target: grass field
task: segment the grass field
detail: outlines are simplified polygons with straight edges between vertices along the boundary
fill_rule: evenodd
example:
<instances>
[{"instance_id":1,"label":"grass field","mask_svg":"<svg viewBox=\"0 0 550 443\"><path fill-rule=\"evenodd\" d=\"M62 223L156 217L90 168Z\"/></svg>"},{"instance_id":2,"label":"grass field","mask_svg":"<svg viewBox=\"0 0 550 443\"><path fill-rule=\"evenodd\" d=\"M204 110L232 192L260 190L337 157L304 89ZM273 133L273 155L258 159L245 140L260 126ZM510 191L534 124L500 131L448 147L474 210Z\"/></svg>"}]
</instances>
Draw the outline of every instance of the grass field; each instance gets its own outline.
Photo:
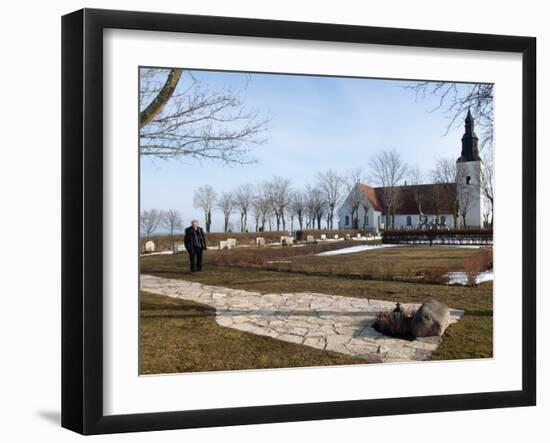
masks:
<instances>
[{"instance_id":1,"label":"grass field","mask_svg":"<svg viewBox=\"0 0 550 443\"><path fill-rule=\"evenodd\" d=\"M168 278L179 278L203 283L266 293L275 292L311 292L403 302L421 303L433 297L453 308L464 309L466 313L461 320L447 329L443 342L433 355L432 359L456 359L492 357L493 315L493 282L485 282L474 288L433 284L426 284L398 281L354 278L353 274L360 275L367 268L385 267L388 262L396 263L392 267L414 274L416 270L439 266L454 270L460 270L464 259L477 251L472 249L421 246L380 249L362 253L334 256L312 256L319 251L311 245L300 248L259 249L255 248L229 251L208 251L205 256L204 265L205 272L189 274L187 255L172 256L168 255L147 256L141 257L141 272ZM226 266L219 258L237 252L241 254L268 254L271 261L282 255L291 261L295 272L281 272L247 264ZM198 371L208 367L224 369L225 362L213 362L206 352L195 352L192 365ZM177 319L184 325L173 326L169 340L180 340L182 344L188 340L185 325L191 324L192 318L185 317ZM144 348L143 337L151 334L152 323L142 322L142 368L146 369L155 365L147 360L153 357ZM271 355L250 367L280 367L281 358ZM180 366L186 364L173 357L172 365L166 364L165 368L172 368L169 372L181 372ZM324 271L331 275L310 275L300 272L312 269ZM168 323L164 326L158 324L155 328L171 329ZM216 336L225 342L225 335ZM300 366L313 364L304 361ZM295 362L287 362L291 366L297 366ZM269 340L271 346L277 340ZM345 275L341 274L341 269L345 269ZM203 333L202 340L208 340ZM148 314L146 308L142 315Z\"/></svg>"},{"instance_id":2,"label":"grass field","mask_svg":"<svg viewBox=\"0 0 550 443\"><path fill-rule=\"evenodd\" d=\"M368 363L365 361L330 351L325 351L219 326L215 320L215 309L201 304L159 295L142 292L140 302L141 327L140 332L140 374L147 374L212 371L237 369L317 366Z\"/></svg>"}]
</instances>

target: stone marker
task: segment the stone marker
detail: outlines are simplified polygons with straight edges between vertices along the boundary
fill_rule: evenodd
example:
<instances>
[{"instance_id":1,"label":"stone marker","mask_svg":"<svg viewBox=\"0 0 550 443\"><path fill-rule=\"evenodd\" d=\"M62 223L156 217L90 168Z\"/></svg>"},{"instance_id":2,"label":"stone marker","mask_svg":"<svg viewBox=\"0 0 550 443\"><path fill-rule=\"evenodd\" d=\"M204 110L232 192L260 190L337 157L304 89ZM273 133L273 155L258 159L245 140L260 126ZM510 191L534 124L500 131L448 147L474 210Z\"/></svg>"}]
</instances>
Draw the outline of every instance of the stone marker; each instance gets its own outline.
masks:
<instances>
[{"instance_id":1,"label":"stone marker","mask_svg":"<svg viewBox=\"0 0 550 443\"><path fill-rule=\"evenodd\" d=\"M321 234L321 240L326 240L327 238L326 234Z\"/></svg>"},{"instance_id":2,"label":"stone marker","mask_svg":"<svg viewBox=\"0 0 550 443\"><path fill-rule=\"evenodd\" d=\"M430 300L430 301L423 303L417 311L412 320L411 331L413 336L419 337L442 336L450 322L450 312L448 307L436 300Z\"/></svg>"},{"instance_id":3,"label":"stone marker","mask_svg":"<svg viewBox=\"0 0 550 443\"><path fill-rule=\"evenodd\" d=\"M219 250L230 249L229 245L227 240L223 241L219 241Z\"/></svg>"},{"instance_id":4,"label":"stone marker","mask_svg":"<svg viewBox=\"0 0 550 443\"><path fill-rule=\"evenodd\" d=\"M360 233L357 233L356 236L357 239L361 239L362 237Z\"/></svg>"},{"instance_id":5,"label":"stone marker","mask_svg":"<svg viewBox=\"0 0 550 443\"><path fill-rule=\"evenodd\" d=\"M312 243L316 240L314 240L314 236L312 235L307 235L306 240L307 243Z\"/></svg>"},{"instance_id":6,"label":"stone marker","mask_svg":"<svg viewBox=\"0 0 550 443\"><path fill-rule=\"evenodd\" d=\"M155 244L152 240L148 240L145 244L145 252L147 253L151 253L155 251Z\"/></svg>"},{"instance_id":7,"label":"stone marker","mask_svg":"<svg viewBox=\"0 0 550 443\"><path fill-rule=\"evenodd\" d=\"M351 235L349 234L345 234L344 240L345 239L347 241L351 240Z\"/></svg>"},{"instance_id":8,"label":"stone marker","mask_svg":"<svg viewBox=\"0 0 550 443\"><path fill-rule=\"evenodd\" d=\"M266 243L265 238L261 237L257 237L256 240L256 245L259 247L265 247Z\"/></svg>"},{"instance_id":9,"label":"stone marker","mask_svg":"<svg viewBox=\"0 0 550 443\"><path fill-rule=\"evenodd\" d=\"M294 242L294 237L290 236L284 236L286 237L282 237L281 240L282 245L287 245L285 246L292 245Z\"/></svg>"},{"instance_id":10,"label":"stone marker","mask_svg":"<svg viewBox=\"0 0 550 443\"><path fill-rule=\"evenodd\" d=\"M233 238L228 238L227 241L228 245L228 249L232 249L232 248L236 247L237 243L237 239Z\"/></svg>"},{"instance_id":11,"label":"stone marker","mask_svg":"<svg viewBox=\"0 0 550 443\"><path fill-rule=\"evenodd\" d=\"M335 234L334 237L334 239L339 239L339 235L337 234Z\"/></svg>"},{"instance_id":12,"label":"stone marker","mask_svg":"<svg viewBox=\"0 0 550 443\"><path fill-rule=\"evenodd\" d=\"M178 254L186 252L185 245L185 243L183 242L174 242L173 245L172 249L174 254Z\"/></svg>"}]
</instances>

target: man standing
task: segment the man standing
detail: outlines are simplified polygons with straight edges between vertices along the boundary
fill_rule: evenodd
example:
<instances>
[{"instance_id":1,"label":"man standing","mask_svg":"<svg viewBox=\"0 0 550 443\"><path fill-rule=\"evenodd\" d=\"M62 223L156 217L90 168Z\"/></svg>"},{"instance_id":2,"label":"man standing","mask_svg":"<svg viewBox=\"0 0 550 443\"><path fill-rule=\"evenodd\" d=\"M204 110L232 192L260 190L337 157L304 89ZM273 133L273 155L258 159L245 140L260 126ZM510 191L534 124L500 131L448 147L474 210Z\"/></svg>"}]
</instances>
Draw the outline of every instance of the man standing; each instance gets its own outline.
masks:
<instances>
[{"instance_id":1,"label":"man standing","mask_svg":"<svg viewBox=\"0 0 550 443\"><path fill-rule=\"evenodd\" d=\"M197 220L193 220L190 227L186 228L185 232L184 241L185 247L189 254L191 272L202 271L202 251L207 249L207 245L204 233Z\"/></svg>"}]
</instances>

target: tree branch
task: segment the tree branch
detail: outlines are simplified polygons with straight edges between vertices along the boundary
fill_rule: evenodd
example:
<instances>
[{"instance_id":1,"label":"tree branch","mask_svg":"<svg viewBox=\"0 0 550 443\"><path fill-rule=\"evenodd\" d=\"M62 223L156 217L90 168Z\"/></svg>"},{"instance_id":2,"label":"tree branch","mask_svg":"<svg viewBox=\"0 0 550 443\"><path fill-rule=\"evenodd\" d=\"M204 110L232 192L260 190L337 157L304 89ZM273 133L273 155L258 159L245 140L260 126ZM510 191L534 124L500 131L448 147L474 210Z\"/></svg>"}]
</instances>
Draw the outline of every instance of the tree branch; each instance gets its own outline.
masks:
<instances>
[{"instance_id":1,"label":"tree branch","mask_svg":"<svg viewBox=\"0 0 550 443\"><path fill-rule=\"evenodd\" d=\"M140 129L149 124L154 118L154 117L160 113L174 92L176 88L183 71L182 69L171 69L165 83L157 95L145 109L140 112L139 121L139 127Z\"/></svg>"}]
</instances>

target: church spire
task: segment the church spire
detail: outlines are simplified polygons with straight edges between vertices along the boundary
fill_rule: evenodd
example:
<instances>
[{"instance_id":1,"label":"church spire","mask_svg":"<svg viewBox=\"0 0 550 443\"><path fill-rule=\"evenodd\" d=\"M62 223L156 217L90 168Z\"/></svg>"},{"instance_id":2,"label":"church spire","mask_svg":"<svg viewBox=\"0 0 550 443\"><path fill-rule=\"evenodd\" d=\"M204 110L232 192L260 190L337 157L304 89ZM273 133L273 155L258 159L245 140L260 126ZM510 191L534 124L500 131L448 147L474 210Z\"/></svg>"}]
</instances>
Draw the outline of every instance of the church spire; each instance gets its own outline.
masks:
<instances>
[{"instance_id":1,"label":"church spire","mask_svg":"<svg viewBox=\"0 0 550 443\"><path fill-rule=\"evenodd\" d=\"M474 131L474 120L471 113L469 108L465 121L465 132L462 138L462 146L461 157L456 161L461 162L477 161L481 160L479 156L478 147L478 138Z\"/></svg>"}]
</instances>

